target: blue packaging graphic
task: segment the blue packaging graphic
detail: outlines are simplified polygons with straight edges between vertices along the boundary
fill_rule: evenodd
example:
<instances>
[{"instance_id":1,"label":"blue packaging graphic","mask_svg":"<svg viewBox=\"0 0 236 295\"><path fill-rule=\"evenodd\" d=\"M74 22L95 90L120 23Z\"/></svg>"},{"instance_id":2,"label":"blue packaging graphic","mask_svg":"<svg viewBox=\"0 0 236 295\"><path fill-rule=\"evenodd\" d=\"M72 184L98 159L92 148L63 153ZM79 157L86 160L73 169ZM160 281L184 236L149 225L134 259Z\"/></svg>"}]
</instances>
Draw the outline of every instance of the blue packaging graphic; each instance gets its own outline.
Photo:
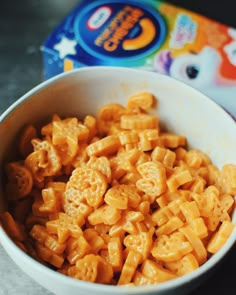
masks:
<instances>
[{"instance_id":1,"label":"blue packaging graphic","mask_svg":"<svg viewBox=\"0 0 236 295\"><path fill-rule=\"evenodd\" d=\"M236 67L236 30L225 25L183 8L157 0L144 0L140 1L132 0L95 0L79 2L77 6L62 21L48 37L42 46L45 80L64 71L86 66L100 65L134 67L169 75L184 82L206 94L230 113L236 118Z\"/></svg>"},{"instance_id":2,"label":"blue packaging graphic","mask_svg":"<svg viewBox=\"0 0 236 295\"><path fill-rule=\"evenodd\" d=\"M153 6L147 5L157 1L109 1L105 0L103 1L84 1L75 8L47 39L42 47L44 60L45 72L45 79L49 78L63 71L79 67L93 65L112 65L121 66L140 67L144 66L147 57L158 49L162 44L166 36L166 26L164 18Z\"/></svg>"}]
</instances>

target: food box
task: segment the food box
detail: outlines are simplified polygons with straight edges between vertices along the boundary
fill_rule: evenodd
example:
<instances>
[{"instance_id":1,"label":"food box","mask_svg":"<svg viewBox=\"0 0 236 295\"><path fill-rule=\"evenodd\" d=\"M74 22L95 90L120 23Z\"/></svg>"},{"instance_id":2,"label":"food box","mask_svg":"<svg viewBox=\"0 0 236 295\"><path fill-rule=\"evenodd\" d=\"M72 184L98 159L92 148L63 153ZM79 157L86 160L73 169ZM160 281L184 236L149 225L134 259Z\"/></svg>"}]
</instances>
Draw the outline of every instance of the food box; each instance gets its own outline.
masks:
<instances>
[{"instance_id":1,"label":"food box","mask_svg":"<svg viewBox=\"0 0 236 295\"><path fill-rule=\"evenodd\" d=\"M236 118L236 29L223 24L186 9L164 2L152 0L135 1L131 0L93 0L89 1L80 1L76 7L62 21L48 37L42 46L45 80L64 71L86 66L100 65L113 66L123 66L143 69L169 75L190 85L206 94L229 112L232 116Z\"/></svg>"}]
</instances>

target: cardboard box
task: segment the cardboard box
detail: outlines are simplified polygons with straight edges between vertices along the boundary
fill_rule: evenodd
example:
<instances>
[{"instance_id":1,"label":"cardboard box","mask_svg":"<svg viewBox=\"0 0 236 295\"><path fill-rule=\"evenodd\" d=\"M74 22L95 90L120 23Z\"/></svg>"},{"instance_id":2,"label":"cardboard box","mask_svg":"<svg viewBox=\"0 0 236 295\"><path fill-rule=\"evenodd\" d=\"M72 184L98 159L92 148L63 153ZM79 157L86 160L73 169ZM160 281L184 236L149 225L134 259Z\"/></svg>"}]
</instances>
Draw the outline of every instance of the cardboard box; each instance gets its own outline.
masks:
<instances>
[{"instance_id":1,"label":"cardboard box","mask_svg":"<svg viewBox=\"0 0 236 295\"><path fill-rule=\"evenodd\" d=\"M161 1L149 0L138 1L130 0L101 0L81 1L74 9L55 29L48 37L42 46L45 76L45 80L59 73L80 67L96 65L121 66L138 68L169 75L186 83L203 92L236 117L236 30L225 25L188 10Z\"/></svg>"}]
</instances>

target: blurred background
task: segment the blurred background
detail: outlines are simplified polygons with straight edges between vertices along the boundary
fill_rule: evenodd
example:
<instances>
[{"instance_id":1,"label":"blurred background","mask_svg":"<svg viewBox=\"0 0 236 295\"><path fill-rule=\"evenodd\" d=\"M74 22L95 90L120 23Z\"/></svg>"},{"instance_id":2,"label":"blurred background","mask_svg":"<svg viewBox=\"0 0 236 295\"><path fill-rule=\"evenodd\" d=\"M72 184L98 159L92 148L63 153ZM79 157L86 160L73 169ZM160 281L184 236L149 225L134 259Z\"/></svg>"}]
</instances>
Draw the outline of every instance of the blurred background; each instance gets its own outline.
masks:
<instances>
[{"instance_id":1,"label":"blurred background","mask_svg":"<svg viewBox=\"0 0 236 295\"><path fill-rule=\"evenodd\" d=\"M27 0L15 1L1 0L0 19L0 107L0 113L4 110L13 102L23 94L43 80L42 59L40 47L47 36L59 22L79 1L77 0Z\"/></svg>"},{"instance_id":2,"label":"blurred background","mask_svg":"<svg viewBox=\"0 0 236 295\"><path fill-rule=\"evenodd\" d=\"M13 102L28 90L42 81L43 77L42 70L42 59L40 47L47 36L54 28L67 14L75 5L79 3L79 0L23 0L19 1L5 0L1 0L0 19L0 112L1 113ZM169 0L168 2L193 10L211 18L232 26L236 27L236 22L234 6L234 0L226 0L222 1L206 0L191 1L187 0Z\"/></svg>"},{"instance_id":3,"label":"blurred background","mask_svg":"<svg viewBox=\"0 0 236 295\"><path fill-rule=\"evenodd\" d=\"M23 0L19 1L1 0L0 19L0 114L16 100L29 90L38 84L43 81L43 72L42 57L40 47L48 35L79 1L77 0ZM51 294L39 286L23 273L14 265L0 245L0 295L49 295ZM195 295L199 294L204 295L212 293L215 295L225 294L230 295L236 294L235 276L236 262L236 245L220 267L218 268L213 276L195 291L190 294ZM186 8L228 25L236 28L236 21L234 5L235 1L223 0L225 1L200 0L196 1L184 0L170 0L166 2L175 4Z\"/></svg>"},{"instance_id":4,"label":"blurred background","mask_svg":"<svg viewBox=\"0 0 236 295\"><path fill-rule=\"evenodd\" d=\"M0 19L0 112L1 113L13 102L23 94L43 80L42 59L40 47L47 36L55 27L68 13L75 5L79 3L79 0L23 0L19 1L1 0ZM197 12L228 25L236 27L236 20L233 0L216 1L212 0L200 0L196 1L182 0L170 0L166 2L175 4Z\"/></svg>"}]
</instances>

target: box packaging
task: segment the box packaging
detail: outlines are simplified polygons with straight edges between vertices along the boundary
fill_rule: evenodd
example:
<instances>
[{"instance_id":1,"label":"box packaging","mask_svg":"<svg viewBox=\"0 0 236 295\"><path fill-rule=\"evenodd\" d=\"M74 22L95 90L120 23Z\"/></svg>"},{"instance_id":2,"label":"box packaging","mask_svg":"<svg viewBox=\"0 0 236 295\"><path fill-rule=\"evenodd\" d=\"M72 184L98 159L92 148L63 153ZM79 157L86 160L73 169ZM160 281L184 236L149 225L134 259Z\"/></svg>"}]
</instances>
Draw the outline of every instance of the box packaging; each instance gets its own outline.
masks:
<instances>
[{"instance_id":1,"label":"box packaging","mask_svg":"<svg viewBox=\"0 0 236 295\"><path fill-rule=\"evenodd\" d=\"M81 1L55 29L48 37L42 46L45 80L64 71L86 66L99 65L133 67L161 73L178 79L201 91L218 103L234 117L236 117L236 29L230 27L183 8L164 2L152 0L135 1L131 0L93 0L89 1Z\"/></svg>"}]
</instances>

